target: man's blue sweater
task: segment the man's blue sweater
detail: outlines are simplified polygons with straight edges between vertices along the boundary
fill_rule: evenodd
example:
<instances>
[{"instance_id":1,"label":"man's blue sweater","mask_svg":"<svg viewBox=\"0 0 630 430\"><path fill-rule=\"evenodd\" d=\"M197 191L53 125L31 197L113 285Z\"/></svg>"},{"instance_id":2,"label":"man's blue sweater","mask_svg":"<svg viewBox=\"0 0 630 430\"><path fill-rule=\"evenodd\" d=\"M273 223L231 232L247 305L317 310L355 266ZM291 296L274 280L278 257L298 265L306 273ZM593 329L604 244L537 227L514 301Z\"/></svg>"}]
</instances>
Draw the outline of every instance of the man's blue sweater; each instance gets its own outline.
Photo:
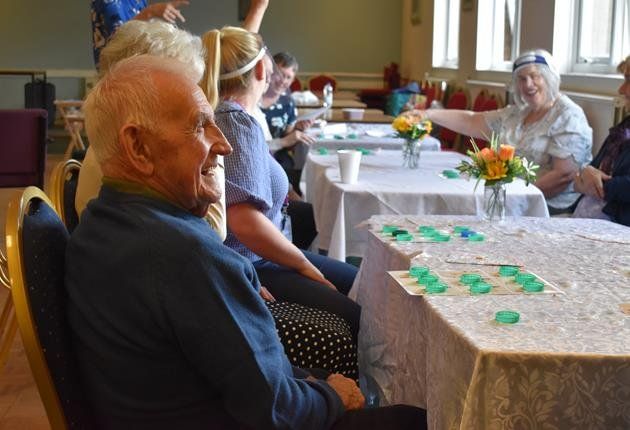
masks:
<instances>
[{"instance_id":1,"label":"man's blue sweater","mask_svg":"<svg viewBox=\"0 0 630 430\"><path fill-rule=\"evenodd\" d=\"M274 428L325 429L344 413L339 396L325 383L303 380L304 373L289 364L275 330L272 318L257 292L259 283L251 263L225 246L204 221L165 201L137 193L123 192L105 184L97 199L90 202L70 240L66 262L66 284L69 295L68 313L81 372L89 397L103 428L168 429L185 428Z\"/></svg>"}]
</instances>

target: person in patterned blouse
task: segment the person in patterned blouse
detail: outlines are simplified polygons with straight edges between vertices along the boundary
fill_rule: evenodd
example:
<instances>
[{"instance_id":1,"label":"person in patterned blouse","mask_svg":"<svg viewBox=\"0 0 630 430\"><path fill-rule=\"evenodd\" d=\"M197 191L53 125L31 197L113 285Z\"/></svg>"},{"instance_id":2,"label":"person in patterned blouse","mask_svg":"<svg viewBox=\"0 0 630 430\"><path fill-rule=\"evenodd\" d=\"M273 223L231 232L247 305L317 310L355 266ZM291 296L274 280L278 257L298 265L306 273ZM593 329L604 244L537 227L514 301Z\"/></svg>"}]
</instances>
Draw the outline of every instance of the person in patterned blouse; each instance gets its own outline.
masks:
<instances>
[{"instance_id":1,"label":"person in patterned blouse","mask_svg":"<svg viewBox=\"0 0 630 430\"><path fill-rule=\"evenodd\" d=\"M118 27L124 23L132 19L147 20L154 18L159 18L174 24L178 20L185 23L185 19L179 10L182 6L190 4L188 0L177 0L166 2L160 2L148 5L146 0L91 0L91 15L93 35L93 51L95 64L98 70L99 64L100 51L107 43Z\"/></svg>"}]
</instances>

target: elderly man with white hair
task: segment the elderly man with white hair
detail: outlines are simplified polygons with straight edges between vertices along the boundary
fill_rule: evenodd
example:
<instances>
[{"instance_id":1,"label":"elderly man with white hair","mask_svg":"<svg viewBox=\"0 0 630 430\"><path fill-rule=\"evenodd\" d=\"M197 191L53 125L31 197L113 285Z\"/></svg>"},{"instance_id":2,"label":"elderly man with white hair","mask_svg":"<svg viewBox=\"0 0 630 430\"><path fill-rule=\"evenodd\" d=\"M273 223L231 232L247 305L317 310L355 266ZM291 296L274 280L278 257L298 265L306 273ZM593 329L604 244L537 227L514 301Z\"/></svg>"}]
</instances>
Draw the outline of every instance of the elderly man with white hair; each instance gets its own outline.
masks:
<instances>
[{"instance_id":1,"label":"elderly man with white hair","mask_svg":"<svg viewBox=\"0 0 630 430\"><path fill-rule=\"evenodd\" d=\"M405 406L361 410L365 399L354 381L339 374L320 374L317 380L306 371L291 366L276 335L274 323L258 292L260 285L251 262L225 246L202 218L222 192L216 178L217 156L230 154L231 148L214 121L214 112L197 83L200 77L176 60L141 55L118 62L98 83L85 101L86 129L104 176L100 195L89 204L67 247L65 281L69 296L67 310L82 379L99 428L106 429L277 429L360 429L373 425L377 428L426 428L426 415L421 409Z\"/></svg>"},{"instance_id":2,"label":"elderly man with white hair","mask_svg":"<svg viewBox=\"0 0 630 430\"><path fill-rule=\"evenodd\" d=\"M544 193L551 215L572 211L579 195L573 188L573 178L578 169L592 161L592 131L582 109L568 97L560 93L560 74L554 65L552 56L546 50L538 49L522 53L514 62L510 90L515 103L502 109L485 112L475 112L462 110L438 109L415 111L410 114L427 119L457 132L481 139L488 138L493 132L500 136L502 142L515 146L517 155L524 157L541 167L535 184Z\"/></svg>"},{"instance_id":3,"label":"elderly man with white hair","mask_svg":"<svg viewBox=\"0 0 630 430\"><path fill-rule=\"evenodd\" d=\"M217 156L230 154L231 148L215 124L212 110L189 68L174 60L140 55L118 64L98 83L85 102L86 128L104 175L100 196L89 204L70 241L67 254L66 283L70 298L68 316L73 330L80 371L99 423L104 428L225 428L256 427L327 428L342 415L345 406L350 409L361 405L362 398L353 381L336 374L329 382L296 378L278 339L271 316L256 291L261 287L251 264L223 244L202 218L210 204L217 201L222 190L216 180Z\"/></svg>"}]
</instances>

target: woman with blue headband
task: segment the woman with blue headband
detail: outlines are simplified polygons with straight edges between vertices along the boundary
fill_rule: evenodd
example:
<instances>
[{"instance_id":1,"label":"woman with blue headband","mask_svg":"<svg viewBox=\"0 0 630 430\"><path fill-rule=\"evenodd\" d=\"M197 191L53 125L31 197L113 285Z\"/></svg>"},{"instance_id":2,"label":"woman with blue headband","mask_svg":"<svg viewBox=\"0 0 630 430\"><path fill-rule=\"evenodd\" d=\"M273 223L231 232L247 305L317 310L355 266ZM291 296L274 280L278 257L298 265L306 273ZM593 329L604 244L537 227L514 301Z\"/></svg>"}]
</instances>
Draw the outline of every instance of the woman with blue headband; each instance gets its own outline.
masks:
<instances>
[{"instance_id":1,"label":"woman with blue headband","mask_svg":"<svg viewBox=\"0 0 630 430\"><path fill-rule=\"evenodd\" d=\"M571 212L580 194L573 189L573 178L580 168L591 161L592 141L592 131L582 109L566 96L560 93L560 76L553 63L551 55L546 51L541 49L526 52L515 60L510 89L514 103L502 109L484 112L477 112L458 110L436 110L416 111L412 114L427 118L440 125L475 138L484 139L493 133L498 134L503 142L515 146L517 155L524 157L540 166L536 183L545 196L551 214Z\"/></svg>"}]
</instances>

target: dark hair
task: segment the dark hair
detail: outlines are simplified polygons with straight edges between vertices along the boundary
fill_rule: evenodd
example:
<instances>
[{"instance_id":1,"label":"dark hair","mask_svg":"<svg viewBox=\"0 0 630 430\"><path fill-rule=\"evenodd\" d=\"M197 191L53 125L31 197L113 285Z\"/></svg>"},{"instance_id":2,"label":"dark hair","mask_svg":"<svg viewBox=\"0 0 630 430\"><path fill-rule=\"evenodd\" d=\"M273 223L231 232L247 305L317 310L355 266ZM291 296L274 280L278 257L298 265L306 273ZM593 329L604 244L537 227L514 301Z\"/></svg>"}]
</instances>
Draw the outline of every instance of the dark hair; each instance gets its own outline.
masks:
<instances>
[{"instance_id":1,"label":"dark hair","mask_svg":"<svg viewBox=\"0 0 630 430\"><path fill-rule=\"evenodd\" d=\"M273 55L274 62L279 66L283 68L292 67L296 72L299 66L296 58L291 54L287 52L280 52Z\"/></svg>"}]
</instances>

